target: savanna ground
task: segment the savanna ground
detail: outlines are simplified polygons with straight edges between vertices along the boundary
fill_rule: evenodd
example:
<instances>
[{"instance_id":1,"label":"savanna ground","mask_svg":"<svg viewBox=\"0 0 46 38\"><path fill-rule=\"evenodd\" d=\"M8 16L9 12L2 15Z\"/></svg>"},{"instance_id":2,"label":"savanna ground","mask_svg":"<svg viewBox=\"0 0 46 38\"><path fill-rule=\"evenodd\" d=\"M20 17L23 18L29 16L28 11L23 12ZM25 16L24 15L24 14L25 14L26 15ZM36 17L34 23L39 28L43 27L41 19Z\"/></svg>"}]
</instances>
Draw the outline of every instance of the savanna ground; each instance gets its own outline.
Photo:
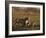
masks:
<instances>
[{"instance_id":1,"label":"savanna ground","mask_svg":"<svg viewBox=\"0 0 46 38\"><path fill-rule=\"evenodd\" d=\"M40 9L38 8L33 8L25 7L27 8L21 7L12 7L12 31L16 31L27 30L40 30ZM22 19L26 18L27 17L29 21L29 25L22 25L20 22L19 24L15 22L18 21L15 19L19 19L18 20L22 18Z\"/></svg>"}]
</instances>

